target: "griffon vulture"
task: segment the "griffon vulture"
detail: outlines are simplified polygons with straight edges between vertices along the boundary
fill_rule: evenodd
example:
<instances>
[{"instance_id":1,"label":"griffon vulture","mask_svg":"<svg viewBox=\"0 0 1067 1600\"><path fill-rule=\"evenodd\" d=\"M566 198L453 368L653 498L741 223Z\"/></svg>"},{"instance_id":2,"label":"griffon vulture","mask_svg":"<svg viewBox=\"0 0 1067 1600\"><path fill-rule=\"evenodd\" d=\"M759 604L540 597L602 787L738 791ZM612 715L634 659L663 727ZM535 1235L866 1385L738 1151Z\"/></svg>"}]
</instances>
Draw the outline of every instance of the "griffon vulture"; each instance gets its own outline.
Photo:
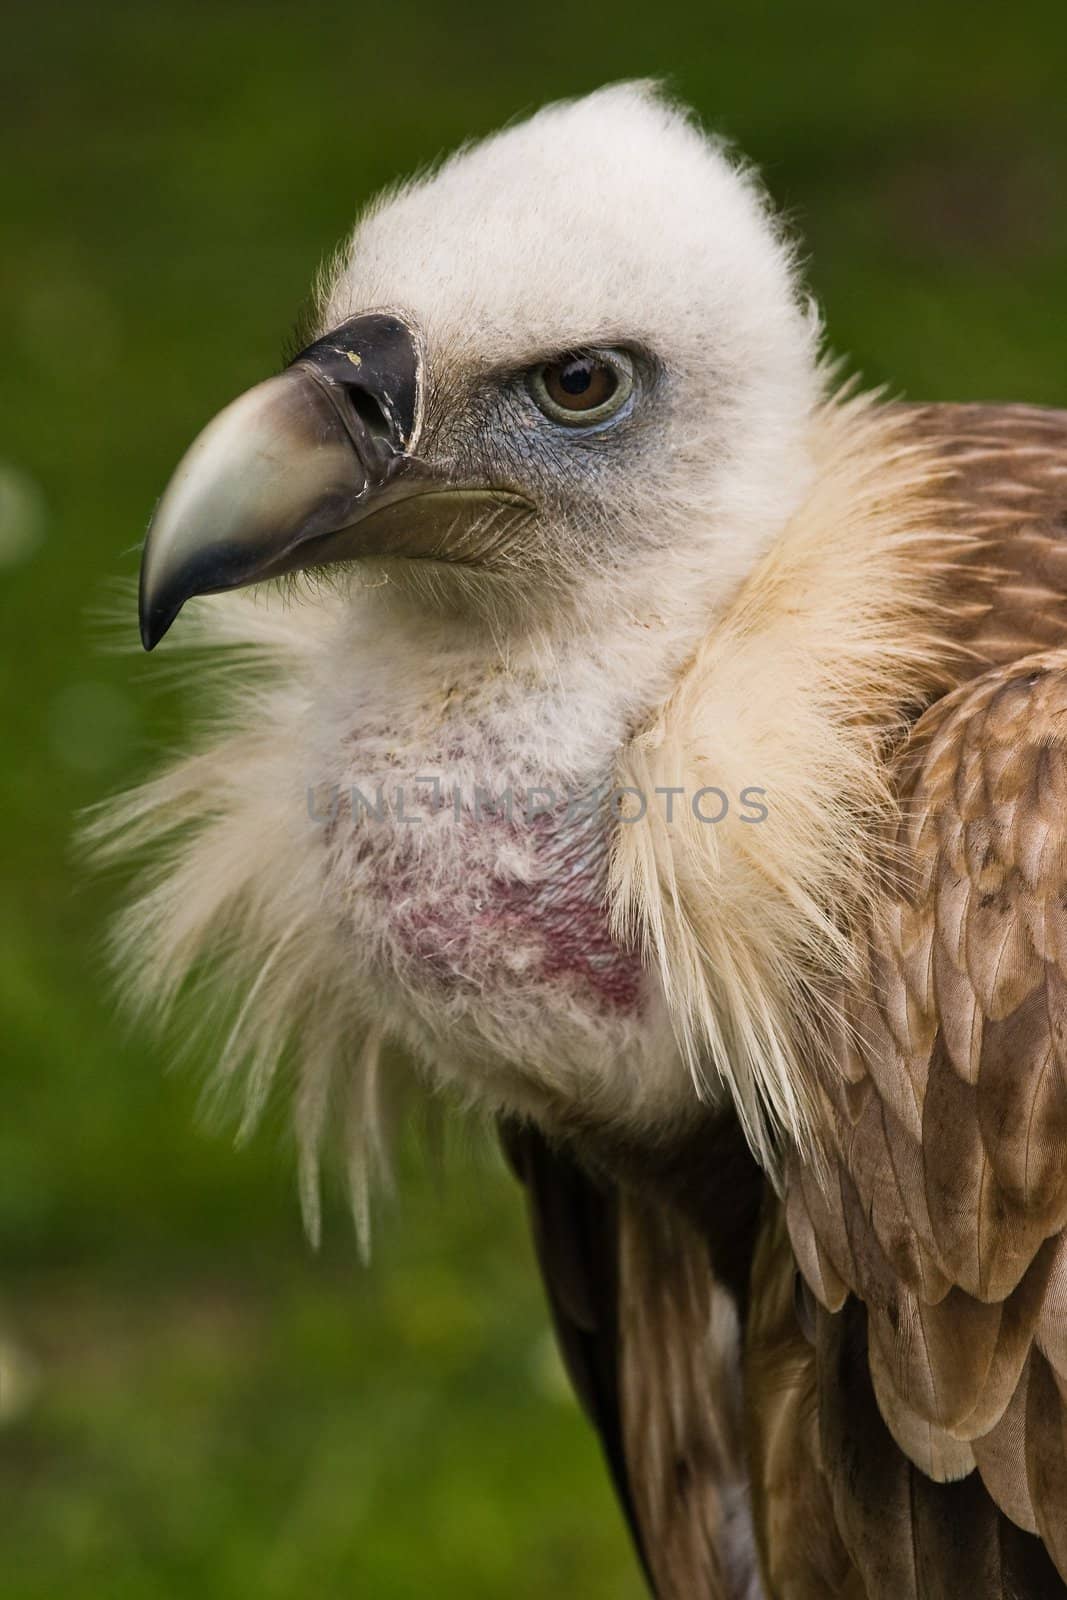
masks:
<instances>
[{"instance_id":1,"label":"griffon vulture","mask_svg":"<svg viewBox=\"0 0 1067 1600\"><path fill-rule=\"evenodd\" d=\"M833 390L792 250L753 175L652 89L627 84L544 110L379 199L321 281L308 342L287 367L235 401L195 440L156 509L143 556L140 627L150 650L194 595L183 631L231 664L213 679L218 722L193 753L108 812L105 849L148 848L151 862L122 925L118 960L142 1001L165 1006L189 979L231 1002L220 1070L244 1075L251 1118L283 1056L293 1058L304 1206L317 1229L317 1155L325 1135L340 1128L362 1228L398 1058L418 1063L422 1080L493 1117L528 1199L537 1252L567 1368L599 1434L650 1583L660 1600L1067 1597L1067 413L1017 406L900 404Z\"/></svg>"}]
</instances>

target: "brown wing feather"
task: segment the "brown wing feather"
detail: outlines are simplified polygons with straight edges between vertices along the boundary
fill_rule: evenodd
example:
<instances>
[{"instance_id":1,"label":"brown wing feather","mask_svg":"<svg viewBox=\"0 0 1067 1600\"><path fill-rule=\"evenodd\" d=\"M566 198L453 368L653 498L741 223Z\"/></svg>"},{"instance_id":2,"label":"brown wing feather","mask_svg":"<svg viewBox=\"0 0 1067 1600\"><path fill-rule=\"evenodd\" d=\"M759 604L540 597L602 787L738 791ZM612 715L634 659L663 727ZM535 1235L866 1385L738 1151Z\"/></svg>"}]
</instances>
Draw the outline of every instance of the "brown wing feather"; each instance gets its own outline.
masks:
<instances>
[{"instance_id":1,"label":"brown wing feather","mask_svg":"<svg viewBox=\"0 0 1067 1600\"><path fill-rule=\"evenodd\" d=\"M864 1309L852 1298L840 1314L818 1311L817 1358L821 1450L840 1533L871 1600L1047 1600L1067 1594L1041 1541L1016 1527L994 1502L982 1480L974 1473L956 1482L935 1483L903 1454L886 1428L870 1380Z\"/></svg>"},{"instance_id":2,"label":"brown wing feather","mask_svg":"<svg viewBox=\"0 0 1067 1600\"><path fill-rule=\"evenodd\" d=\"M768 1593L780 1600L867 1600L865 1589L838 1533L829 1486L822 1459L811 1306L797 1303L798 1277L788 1238L783 1207L768 1198L752 1270L751 1310L745 1333L744 1383L755 1514Z\"/></svg>"},{"instance_id":3,"label":"brown wing feather","mask_svg":"<svg viewBox=\"0 0 1067 1600\"><path fill-rule=\"evenodd\" d=\"M761 1595L750 1515L741 1410L737 1294L748 1275L748 1259L741 1268L741 1229L725 1204L717 1206L722 1271L731 1274L732 1289L712 1269L703 1215L710 1187L735 1172L729 1157L745 1150L739 1130L716 1128L707 1146L724 1157L702 1185L687 1176L684 1160L642 1186L641 1199L561 1144L550 1144L535 1128L510 1124L501 1129L510 1162L526 1188L536 1248L562 1353L574 1386L598 1432L650 1583L659 1600L758 1600ZM695 1206L699 1216L690 1222L682 1212ZM747 1156L746 1181L757 1171ZM615 1164L628 1161L615 1149Z\"/></svg>"},{"instance_id":4,"label":"brown wing feather","mask_svg":"<svg viewBox=\"0 0 1067 1600\"><path fill-rule=\"evenodd\" d=\"M705 1240L674 1211L625 1197L620 1212L620 1369L624 1441L637 1511L658 1593L665 1600L761 1600L749 1501L742 1418L737 1310L730 1294L712 1277Z\"/></svg>"},{"instance_id":5,"label":"brown wing feather","mask_svg":"<svg viewBox=\"0 0 1067 1600\"><path fill-rule=\"evenodd\" d=\"M884 896L865 935L862 976L841 999L851 1033L826 1081L829 1171L819 1176L795 1163L788 1182L787 1220L797 1260L819 1305L817 1342L822 1448L842 1537L872 1596L1067 1596L1067 1063L1067 413L950 406L915 410L916 428L939 439L955 470L965 526L986 536L986 576L970 590L963 562L956 627L970 652L959 688L921 715L895 764L902 815Z\"/></svg>"}]
</instances>

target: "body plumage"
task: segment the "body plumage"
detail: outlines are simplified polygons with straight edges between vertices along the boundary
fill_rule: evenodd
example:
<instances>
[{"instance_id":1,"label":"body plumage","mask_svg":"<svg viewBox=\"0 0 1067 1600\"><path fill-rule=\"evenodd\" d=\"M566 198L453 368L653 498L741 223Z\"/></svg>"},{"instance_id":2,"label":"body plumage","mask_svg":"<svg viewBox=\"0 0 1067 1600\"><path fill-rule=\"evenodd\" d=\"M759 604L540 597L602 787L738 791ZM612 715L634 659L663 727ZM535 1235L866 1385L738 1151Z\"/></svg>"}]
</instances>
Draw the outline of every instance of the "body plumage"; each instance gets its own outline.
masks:
<instances>
[{"instance_id":1,"label":"body plumage","mask_svg":"<svg viewBox=\"0 0 1067 1600\"><path fill-rule=\"evenodd\" d=\"M1067 415L1021 408L908 406L832 392L790 250L752 179L650 90L625 86L539 114L378 204L322 285L312 345L204 431L160 507L146 549L141 620L150 645L197 593L196 639L223 648L217 730L197 752L112 809L98 827L113 852L150 844L154 874L119 931L119 961L140 999L165 1006L195 971L240 998L220 1051L224 1077L243 1071L253 1118L281 1059L296 1052L305 1211L317 1230L317 1151L339 1122L363 1229L397 1043L431 1082L497 1120L528 1199L552 1311L573 1380L600 1433L646 1569L661 1597L1053 1596L1067 1591L1062 1270L1065 986L1062 682L1067 572ZM335 581L249 595L217 592L327 564ZM235 474L247 436L272 440Z\"/></svg>"}]
</instances>

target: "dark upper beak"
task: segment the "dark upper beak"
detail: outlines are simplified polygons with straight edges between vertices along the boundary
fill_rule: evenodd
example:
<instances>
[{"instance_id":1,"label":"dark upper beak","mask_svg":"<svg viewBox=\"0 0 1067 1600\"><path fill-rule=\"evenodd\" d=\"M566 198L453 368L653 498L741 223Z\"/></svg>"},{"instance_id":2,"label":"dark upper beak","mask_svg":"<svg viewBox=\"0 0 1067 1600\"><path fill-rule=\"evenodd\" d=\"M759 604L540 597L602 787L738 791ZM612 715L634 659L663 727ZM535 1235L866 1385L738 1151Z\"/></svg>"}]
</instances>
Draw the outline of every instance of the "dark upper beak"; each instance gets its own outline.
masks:
<instances>
[{"instance_id":1,"label":"dark upper beak","mask_svg":"<svg viewBox=\"0 0 1067 1600\"><path fill-rule=\"evenodd\" d=\"M420 477L408 454L417 430L422 379L419 351L412 331L396 316L373 314L353 318L303 351L284 372L263 382L231 403L203 430L182 459L155 512L145 541L140 580L140 622L143 645L150 651L165 634L185 601L195 595L226 590L353 554L352 530L372 509L411 493Z\"/></svg>"}]
</instances>

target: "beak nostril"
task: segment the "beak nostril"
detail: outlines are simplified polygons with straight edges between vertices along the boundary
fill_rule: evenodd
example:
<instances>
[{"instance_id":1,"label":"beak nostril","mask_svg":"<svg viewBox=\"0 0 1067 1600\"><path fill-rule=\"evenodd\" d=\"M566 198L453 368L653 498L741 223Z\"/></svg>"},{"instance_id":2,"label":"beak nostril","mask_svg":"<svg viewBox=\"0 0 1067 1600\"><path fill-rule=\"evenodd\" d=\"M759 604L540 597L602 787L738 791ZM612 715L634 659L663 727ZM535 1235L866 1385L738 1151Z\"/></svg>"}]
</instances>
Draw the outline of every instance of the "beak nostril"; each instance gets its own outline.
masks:
<instances>
[{"instance_id":1,"label":"beak nostril","mask_svg":"<svg viewBox=\"0 0 1067 1600\"><path fill-rule=\"evenodd\" d=\"M364 389L353 387L348 390L350 403L363 425L374 440L378 441L392 439L393 429L388 416L381 402L373 395Z\"/></svg>"}]
</instances>

